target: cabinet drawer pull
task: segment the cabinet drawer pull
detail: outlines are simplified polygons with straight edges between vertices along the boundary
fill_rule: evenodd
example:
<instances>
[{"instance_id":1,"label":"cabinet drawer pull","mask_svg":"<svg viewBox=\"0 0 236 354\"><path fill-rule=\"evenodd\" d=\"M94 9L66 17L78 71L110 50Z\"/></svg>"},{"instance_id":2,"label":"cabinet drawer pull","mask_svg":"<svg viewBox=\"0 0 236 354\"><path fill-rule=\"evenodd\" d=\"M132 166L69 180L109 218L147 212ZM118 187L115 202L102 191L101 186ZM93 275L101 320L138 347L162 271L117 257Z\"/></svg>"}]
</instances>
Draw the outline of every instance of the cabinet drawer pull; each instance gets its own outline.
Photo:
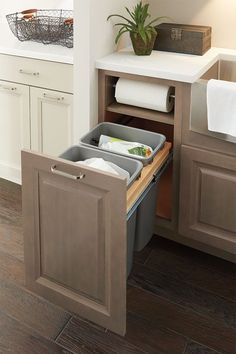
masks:
<instances>
[{"instance_id":1,"label":"cabinet drawer pull","mask_svg":"<svg viewBox=\"0 0 236 354\"><path fill-rule=\"evenodd\" d=\"M63 98L65 97L61 96L52 95L44 93L43 96L44 98L57 101L62 101L65 99Z\"/></svg>"},{"instance_id":2,"label":"cabinet drawer pull","mask_svg":"<svg viewBox=\"0 0 236 354\"><path fill-rule=\"evenodd\" d=\"M81 173L78 176L74 175L58 170L57 166L56 165L52 165L51 168L51 172L54 174L67 178L74 180L81 180L85 178L85 175Z\"/></svg>"},{"instance_id":3,"label":"cabinet drawer pull","mask_svg":"<svg viewBox=\"0 0 236 354\"><path fill-rule=\"evenodd\" d=\"M5 85L0 85L0 89L10 91L15 91L18 89L16 87Z\"/></svg>"},{"instance_id":4,"label":"cabinet drawer pull","mask_svg":"<svg viewBox=\"0 0 236 354\"><path fill-rule=\"evenodd\" d=\"M20 75L21 74L33 76L38 76L41 74L38 72L34 72L21 69L19 71Z\"/></svg>"}]
</instances>

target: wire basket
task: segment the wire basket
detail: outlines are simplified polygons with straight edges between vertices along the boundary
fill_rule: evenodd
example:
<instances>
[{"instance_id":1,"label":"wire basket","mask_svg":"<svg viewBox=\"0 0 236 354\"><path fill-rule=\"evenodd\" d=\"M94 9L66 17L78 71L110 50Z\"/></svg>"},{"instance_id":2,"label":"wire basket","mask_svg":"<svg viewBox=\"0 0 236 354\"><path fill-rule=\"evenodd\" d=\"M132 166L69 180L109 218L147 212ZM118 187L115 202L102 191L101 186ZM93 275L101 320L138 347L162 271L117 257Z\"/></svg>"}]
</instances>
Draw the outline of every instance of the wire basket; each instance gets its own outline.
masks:
<instances>
[{"instance_id":1,"label":"wire basket","mask_svg":"<svg viewBox=\"0 0 236 354\"><path fill-rule=\"evenodd\" d=\"M21 41L32 41L39 42L45 44L56 44L71 48L73 47L73 10L40 10L32 9L14 13L6 16L9 26L14 35Z\"/></svg>"}]
</instances>

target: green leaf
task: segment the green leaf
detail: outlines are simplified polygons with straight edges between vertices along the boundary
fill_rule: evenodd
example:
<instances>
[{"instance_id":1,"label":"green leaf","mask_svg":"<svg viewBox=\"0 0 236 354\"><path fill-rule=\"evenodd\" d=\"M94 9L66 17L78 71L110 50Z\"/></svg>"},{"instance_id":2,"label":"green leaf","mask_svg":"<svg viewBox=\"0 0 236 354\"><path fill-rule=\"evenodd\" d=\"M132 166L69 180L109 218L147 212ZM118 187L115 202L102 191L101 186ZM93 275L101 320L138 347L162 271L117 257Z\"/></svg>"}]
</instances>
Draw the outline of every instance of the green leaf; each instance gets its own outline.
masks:
<instances>
[{"instance_id":1,"label":"green leaf","mask_svg":"<svg viewBox=\"0 0 236 354\"><path fill-rule=\"evenodd\" d=\"M118 17L126 22L120 21L113 26L119 26L121 27L117 35L116 39L116 43L117 43L121 35L126 32L131 32L135 39L139 36L141 37L145 44L152 39L152 37L156 32L155 28L153 24L164 19L170 19L167 17L162 16L154 19L149 22L147 21L151 16L149 13L149 4L144 4L140 0L131 11L127 6L125 9L130 18L117 14L113 14L108 16L107 20L113 17Z\"/></svg>"},{"instance_id":2,"label":"green leaf","mask_svg":"<svg viewBox=\"0 0 236 354\"><path fill-rule=\"evenodd\" d=\"M154 19L150 22L149 22L147 26L151 26L153 23L163 20L167 19L166 20L169 19L167 20L172 20L170 18L163 16L159 17L158 17Z\"/></svg>"},{"instance_id":3,"label":"green leaf","mask_svg":"<svg viewBox=\"0 0 236 354\"><path fill-rule=\"evenodd\" d=\"M108 15L107 22L110 18L114 17L118 17L123 19L132 25L134 25L136 24L125 17L121 15L114 14L109 16Z\"/></svg>"},{"instance_id":4,"label":"green leaf","mask_svg":"<svg viewBox=\"0 0 236 354\"><path fill-rule=\"evenodd\" d=\"M147 37L145 32L142 28L139 32L140 35L145 44L147 44Z\"/></svg>"},{"instance_id":5,"label":"green leaf","mask_svg":"<svg viewBox=\"0 0 236 354\"><path fill-rule=\"evenodd\" d=\"M147 31L146 33L149 41L151 41L152 37L152 35L151 31Z\"/></svg>"},{"instance_id":6,"label":"green leaf","mask_svg":"<svg viewBox=\"0 0 236 354\"><path fill-rule=\"evenodd\" d=\"M126 7L125 8L126 10L132 19L135 20L134 14Z\"/></svg>"},{"instance_id":7,"label":"green leaf","mask_svg":"<svg viewBox=\"0 0 236 354\"><path fill-rule=\"evenodd\" d=\"M125 29L121 30L120 30L117 35L115 39L115 44L117 44L120 38L124 33L129 32L131 32L129 30Z\"/></svg>"},{"instance_id":8,"label":"green leaf","mask_svg":"<svg viewBox=\"0 0 236 354\"><path fill-rule=\"evenodd\" d=\"M116 26L121 26L126 28L130 30L131 32L133 28L131 25L124 23L117 23L113 26L115 27Z\"/></svg>"}]
</instances>

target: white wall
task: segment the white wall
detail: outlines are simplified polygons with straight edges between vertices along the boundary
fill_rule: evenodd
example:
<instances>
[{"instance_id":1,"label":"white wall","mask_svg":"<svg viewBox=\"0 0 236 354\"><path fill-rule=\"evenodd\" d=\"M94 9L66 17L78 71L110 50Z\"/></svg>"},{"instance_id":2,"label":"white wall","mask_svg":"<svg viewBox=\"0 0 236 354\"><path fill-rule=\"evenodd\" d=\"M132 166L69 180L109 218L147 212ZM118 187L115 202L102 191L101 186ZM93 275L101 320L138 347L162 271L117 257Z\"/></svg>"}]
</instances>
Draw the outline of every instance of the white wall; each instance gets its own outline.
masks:
<instances>
[{"instance_id":1,"label":"white wall","mask_svg":"<svg viewBox=\"0 0 236 354\"><path fill-rule=\"evenodd\" d=\"M130 7L136 3L136 0L80 0L75 0L74 5L74 14L77 31L75 34L76 38L74 64L75 62L75 84L74 88L75 98L74 111L75 115L74 138L75 142L78 141L78 137L85 133L95 125L98 117L97 110L98 105L97 98L97 73L95 69L95 63L96 59L100 58L114 51L116 47L114 43L115 35L115 31L112 23L106 21L109 14L116 13L124 13L124 6Z\"/></svg>"},{"instance_id":2,"label":"white wall","mask_svg":"<svg viewBox=\"0 0 236 354\"><path fill-rule=\"evenodd\" d=\"M36 8L40 9L55 8L62 8L73 9L73 0L21 0L10 0L6 1L1 1L0 14L2 19L7 14L25 10L25 9Z\"/></svg>"},{"instance_id":3,"label":"white wall","mask_svg":"<svg viewBox=\"0 0 236 354\"><path fill-rule=\"evenodd\" d=\"M160 16L164 15L170 17L179 23L185 23L203 25L208 25L212 26L213 32L213 40L212 45L217 47L232 48L236 49L236 0L148 0L153 16Z\"/></svg>"}]
</instances>

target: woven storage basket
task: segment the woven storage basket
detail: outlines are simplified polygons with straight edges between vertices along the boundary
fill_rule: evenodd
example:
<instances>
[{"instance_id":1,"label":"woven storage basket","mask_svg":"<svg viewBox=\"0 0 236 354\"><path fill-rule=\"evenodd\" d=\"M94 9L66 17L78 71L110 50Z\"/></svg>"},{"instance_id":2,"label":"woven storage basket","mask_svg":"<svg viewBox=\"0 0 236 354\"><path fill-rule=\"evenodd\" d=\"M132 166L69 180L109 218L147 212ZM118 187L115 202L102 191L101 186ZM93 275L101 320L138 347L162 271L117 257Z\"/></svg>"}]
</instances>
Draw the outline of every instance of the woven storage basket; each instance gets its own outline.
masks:
<instances>
[{"instance_id":1,"label":"woven storage basket","mask_svg":"<svg viewBox=\"0 0 236 354\"><path fill-rule=\"evenodd\" d=\"M44 44L56 44L71 48L73 47L73 11L69 10L39 10L33 9L7 15L6 17L10 28L14 35L21 41L30 41L40 42Z\"/></svg>"}]
</instances>

